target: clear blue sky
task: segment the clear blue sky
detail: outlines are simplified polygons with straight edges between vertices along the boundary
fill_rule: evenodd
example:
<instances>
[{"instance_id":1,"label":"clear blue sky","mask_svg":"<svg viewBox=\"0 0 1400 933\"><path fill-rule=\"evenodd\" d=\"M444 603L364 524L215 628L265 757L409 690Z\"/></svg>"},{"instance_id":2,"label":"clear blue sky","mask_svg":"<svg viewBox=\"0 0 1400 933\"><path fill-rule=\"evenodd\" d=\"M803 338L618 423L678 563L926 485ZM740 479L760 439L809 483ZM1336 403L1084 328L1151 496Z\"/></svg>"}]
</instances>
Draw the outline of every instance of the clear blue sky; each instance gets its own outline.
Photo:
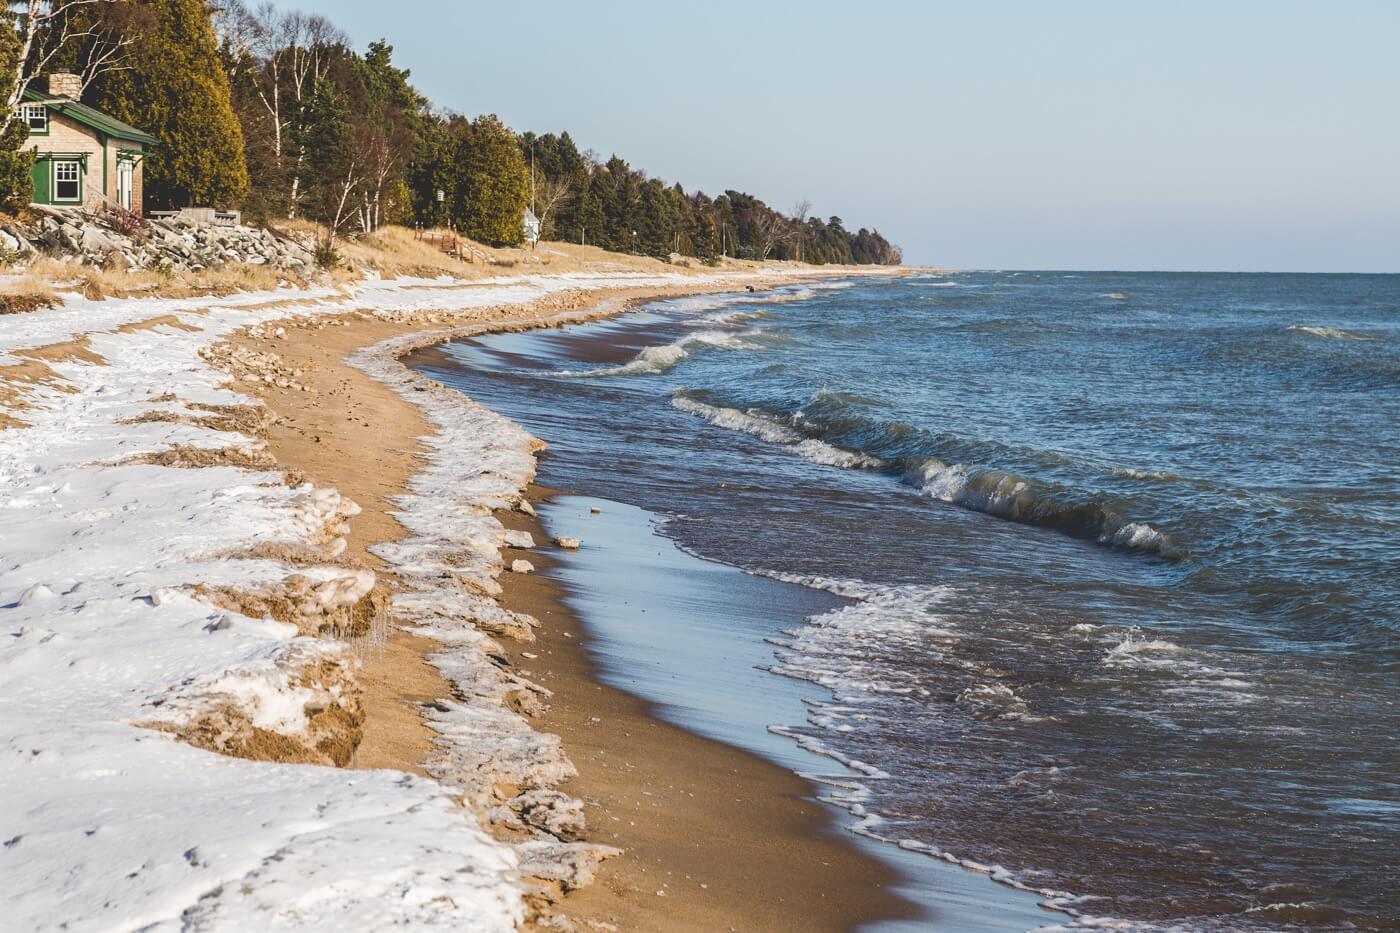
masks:
<instances>
[{"instance_id":1,"label":"clear blue sky","mask_svg":"<svg viewBox=\"0 0 1400 933\"><path fill-rule=\"evenodd\" d=\"M904 248L908 262L984 268L1179 269L1400 272L1400 3L1395 0L1216 0L1212 2L858 2L731 0L678 4L626 0L444 3L439 0L278 0L281 6L323 13L345 28L359 46L386 37L418 86L440 106L465 113L495 112L518 130L570 131L582 148L620 154L649 173L713 193L740 187L783 209L809 198L818 214L877 228Z\"/></svg>"}]
</instances>

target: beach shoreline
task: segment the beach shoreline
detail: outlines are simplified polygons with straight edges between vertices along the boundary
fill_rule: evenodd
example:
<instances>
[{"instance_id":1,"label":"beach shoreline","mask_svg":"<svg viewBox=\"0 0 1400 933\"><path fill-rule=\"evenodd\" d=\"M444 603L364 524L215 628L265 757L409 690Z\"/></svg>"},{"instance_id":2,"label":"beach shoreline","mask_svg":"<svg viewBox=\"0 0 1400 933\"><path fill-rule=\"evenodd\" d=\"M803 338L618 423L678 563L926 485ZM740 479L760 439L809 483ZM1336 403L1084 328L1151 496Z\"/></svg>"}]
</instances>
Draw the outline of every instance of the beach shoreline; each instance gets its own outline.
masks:
<instances>
[{"instance_id":1,"label":"beach shoreline","mask_svg":"<svg viewBox=\"0 0 1400 933\"><path fill-rule=\"evenodd\" d=\"M832 814L815 800L814 787L777 765L662 722L639 699L600 684L577 636L582 627L562 606L556 586L543 575L501 574L503 607L540 619L534 644L500 640L518 667L530 670L533 655L551 660L548 671L531 677L554 694L533 724L563 738L563 749L582 773L559 788L586 801L590 842L616 846L629 853L601 868L598 881L557 902L557 892L531 899L542 917L563 913L629 929L709 929L738 924L750 929L845 929L870 921L908 915L912 907L887 890L895 873L834 832ZM351 524L348 555L386 575L370 548L403 538L395 503L421 464L421 443L430 427L411 402L348 362L358 352L396 340L393 355L399 359L412 347L437 344L454 335L549 326L616 315L638 301L766 285L749 279L611 290L579 297L577 306L561 312L557 302L517 307L497 320L450 329L351 319L339 327L319 323L315 341L241 334L231 342L247 351L276 352L286 366L311 373L311 394L260 386L255 391L279 419L267 432L268 449L280 464L339 490L363 509ZM427 773L426 761L439 742L422 711L452 693L452 686L427 659L442 648L437 641L397 629L376 645L361 650L365 721L352 766ZM630 807L639 814L649 786L670 787L689 782L685 796L619 830L616 823ZM530 532L537 542L548 540L534 518L518 511L496 512L507 529ZM763 803L737 819L731 794L736 788ZM626 758L629 768L608 768L609 755ZM528 555L543 567L550 559L543 548ZM633 736L647 736L644 749Z\"/></svg>"}]
</instances>

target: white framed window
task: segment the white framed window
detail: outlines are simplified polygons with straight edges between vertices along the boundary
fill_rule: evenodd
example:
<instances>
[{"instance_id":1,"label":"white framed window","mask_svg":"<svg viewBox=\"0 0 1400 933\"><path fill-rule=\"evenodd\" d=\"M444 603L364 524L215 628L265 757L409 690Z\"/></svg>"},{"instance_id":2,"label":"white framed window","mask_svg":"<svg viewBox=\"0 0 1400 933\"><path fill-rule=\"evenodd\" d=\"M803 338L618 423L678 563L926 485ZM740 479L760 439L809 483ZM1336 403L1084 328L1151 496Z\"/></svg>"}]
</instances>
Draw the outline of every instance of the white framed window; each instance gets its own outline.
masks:
<instances>
[{"instance_id":1,"label":"white framed window","mask_svg":"<svg viewBox=\"0 0 1400 933\"><path fill-rule=\"evenodd\" d=\"M26 103L20 106L20 117L27 125L32 132L48 132L48 109L43 103Z\"/></svg>"},{"instance_id":2,"label":"white framed window","mask_svg":"<svg viewBox=\"0 0 1400 933\"><path fill-rule=\"evenodd\" d=\"M55 202L76 202L81 200L81 163L76 160L53 160L53 198Z\"/></svg>"}]
</instances>

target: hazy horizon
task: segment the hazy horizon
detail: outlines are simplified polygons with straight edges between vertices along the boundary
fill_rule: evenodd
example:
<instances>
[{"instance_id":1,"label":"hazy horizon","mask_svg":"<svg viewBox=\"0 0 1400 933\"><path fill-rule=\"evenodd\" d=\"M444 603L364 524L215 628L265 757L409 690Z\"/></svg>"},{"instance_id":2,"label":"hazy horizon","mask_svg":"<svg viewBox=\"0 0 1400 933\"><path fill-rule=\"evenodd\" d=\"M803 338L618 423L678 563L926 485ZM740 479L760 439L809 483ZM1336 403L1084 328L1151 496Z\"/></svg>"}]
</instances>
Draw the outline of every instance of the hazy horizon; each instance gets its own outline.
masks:
<instances>
[{"instance_id":1,"label":"hazy horizon","mask_svg":"<svg viewBox=\"0 0 1400 933\"><path fill-rule=\"evenodd\" d=\"M815 214L877 229L904 248L907 263L961 268L1400 273L1400 124L1389 118L1400 73L1392 39L1400 30L1400 6L1369 0L1326 9L1303 3L1240 2L1225 10L1195 1L1152 11L1099 2L1051 8L1022 2L972 10L942 3L887 5L885 16L852 16L849 6L824 2L751 4L717 0L703 17L628 0L603 7L554 3L447 8L421 0L402 0L391 19L371 0L279 0L279 7L322 13L347 31L358 48L383 37L434 105L468 114L495 112L518 131L571 132L580 148L624 156L633 166L692 190L744 189L783 211L808 198Z\"/></svg>"}]
</instances>

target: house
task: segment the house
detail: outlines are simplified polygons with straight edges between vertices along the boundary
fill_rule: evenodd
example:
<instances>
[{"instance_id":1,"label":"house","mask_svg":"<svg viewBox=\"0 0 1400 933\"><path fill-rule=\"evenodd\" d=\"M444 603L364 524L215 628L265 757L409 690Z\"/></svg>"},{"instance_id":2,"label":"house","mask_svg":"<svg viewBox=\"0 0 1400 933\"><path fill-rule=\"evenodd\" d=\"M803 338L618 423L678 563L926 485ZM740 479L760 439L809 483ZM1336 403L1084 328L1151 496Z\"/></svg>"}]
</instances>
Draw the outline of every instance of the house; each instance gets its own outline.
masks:
<instances>
[{"instance_id":1,"label":"house","mask_svg":"<svg viewBox=\"0 0 1400 933\"><path fill-rule=\"evenodd\" d=\"M143 203L143 161L157 141L150 135L80 102L81 79L74 74L56 73L49 76L47 92L27 89L19 106L19 118L29 127L29 140L38 154L33 170L34 203L55 206L81 206L94 210L111 204L141 214Z\"/></svg>"}]
</instances>

